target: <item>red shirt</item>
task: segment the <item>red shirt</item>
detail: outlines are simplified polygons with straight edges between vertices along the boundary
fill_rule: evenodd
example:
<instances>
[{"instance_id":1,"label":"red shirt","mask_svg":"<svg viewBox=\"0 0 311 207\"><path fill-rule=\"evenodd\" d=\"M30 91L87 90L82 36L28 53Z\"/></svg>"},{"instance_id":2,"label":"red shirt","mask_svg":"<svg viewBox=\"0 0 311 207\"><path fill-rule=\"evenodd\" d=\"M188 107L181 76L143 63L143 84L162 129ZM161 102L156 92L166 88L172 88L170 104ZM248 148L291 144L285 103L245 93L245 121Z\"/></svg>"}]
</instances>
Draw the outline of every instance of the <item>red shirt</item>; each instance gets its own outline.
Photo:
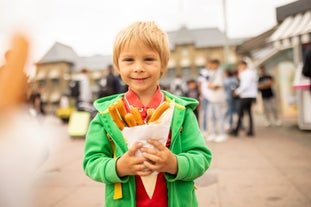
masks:
<instances>
[{"instance_id":1,"label":"red shirt","mask_svg":"<svg viewBox=\"0 0 311 207\"><path fill-rule=\"evenodd\" d=\"M168 205L167 189L165 177L164 178L164 173L158 173L155 189L151 200L146 192L140 176L135 176L136 180L136 207L156 207L160 206L163 207L167 207ZM165 98L164 94L161 91L159 87L153 96L151 101L145 107L141 102L135 93L130 89L125 95L123 99L126 110L130 112L130 105L138 108L143 120L145 120L147 113L147 109L152 108L156 109L164 100ZM170 141L170 137L167 142L168 148Z\"/></svg>"}]
</instances>

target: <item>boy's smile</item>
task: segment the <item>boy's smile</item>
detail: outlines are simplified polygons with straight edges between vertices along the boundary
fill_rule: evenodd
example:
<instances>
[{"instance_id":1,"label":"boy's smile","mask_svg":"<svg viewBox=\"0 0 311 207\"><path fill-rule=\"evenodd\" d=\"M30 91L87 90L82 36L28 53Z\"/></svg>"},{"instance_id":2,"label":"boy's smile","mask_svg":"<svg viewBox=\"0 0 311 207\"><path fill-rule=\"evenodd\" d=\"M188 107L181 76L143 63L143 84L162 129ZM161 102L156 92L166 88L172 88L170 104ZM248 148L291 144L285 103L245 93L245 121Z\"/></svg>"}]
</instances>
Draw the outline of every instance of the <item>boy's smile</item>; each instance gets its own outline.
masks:
<instances>
[{"instance_id":1,"label":"boy's smile","mask_svg":"<svg viewBox=\"0 0 311 207\"><path fill-rule=\"evenodd\" d=\"M132 79L133 79L137 81L143 81L149 78L150 77L141 78L137 78L133 77Z\"/></svg>"}]
</instances>

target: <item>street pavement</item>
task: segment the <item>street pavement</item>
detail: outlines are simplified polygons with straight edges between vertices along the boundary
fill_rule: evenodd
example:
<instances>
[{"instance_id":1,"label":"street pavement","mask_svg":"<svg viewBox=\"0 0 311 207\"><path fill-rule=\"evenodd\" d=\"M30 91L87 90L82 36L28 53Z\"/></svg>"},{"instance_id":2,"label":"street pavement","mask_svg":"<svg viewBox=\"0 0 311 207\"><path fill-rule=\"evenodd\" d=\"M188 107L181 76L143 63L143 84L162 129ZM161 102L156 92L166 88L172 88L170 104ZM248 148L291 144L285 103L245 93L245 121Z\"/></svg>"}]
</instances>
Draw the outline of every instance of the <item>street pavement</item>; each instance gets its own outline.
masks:
<instances>
[{"instance_id":1,"label":"street pavement","mask_svg":"<svg viewBox=\"0 0 311 207\"><path fill-rule=\"evenodd\" d=\"M213 154L213 158L211 166L207 172L195 181L198 187L197 192L200 207L311 207L311 131L299 131L295 120L283 120L283 125L279 127L272 127L264 128L261 118L258 114L255 118L255 138L248 138L242 130L238 138L230 137L227 141L220 143L206 142ZM81 138L72 138L68 136L67 125L62 123L56 117L46 117L42 124L48 126L50 137L46 140L50 155L40 168L36 181L35 200L35 207L102 207L104 203L104 184L93 181L84 174L82 167L83 148L85 140Z\"/></svg>"}]
</instances>

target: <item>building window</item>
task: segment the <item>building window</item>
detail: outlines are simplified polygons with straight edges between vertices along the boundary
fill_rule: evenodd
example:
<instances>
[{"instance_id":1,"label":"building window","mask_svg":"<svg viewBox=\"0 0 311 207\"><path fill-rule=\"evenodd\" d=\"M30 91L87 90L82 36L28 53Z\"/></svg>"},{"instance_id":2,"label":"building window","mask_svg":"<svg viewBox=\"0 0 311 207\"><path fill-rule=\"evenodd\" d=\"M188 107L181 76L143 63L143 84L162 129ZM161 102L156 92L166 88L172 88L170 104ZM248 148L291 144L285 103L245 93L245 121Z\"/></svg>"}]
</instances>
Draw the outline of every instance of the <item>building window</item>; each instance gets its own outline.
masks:
<instances>
[{"instance_id":1,"label":"building window","mask_svg":"<svg viewBox=\"0 0 311 207\"><path fill-rule=\"evenodd\" d=\"M44 86L42 87L46 86L46 80L44 79L40 80L39 80L38 84L40 85L38 86Z\"/></svg>"},{"instance_id":2,"label":"building window","mask_svg":"<svg viewBox=\"0 0 311 207\"><path fill-rule=\"evenodd\" d=\"M203 71L204 67L205 66L197 66L196 68L196 72L197 76L199 76L202 69Z\"/></svg>"},{"instance_id":3,"label":"building window","mask_svg":"<svg viewBox=\"0 0 311 207\"><path fill-rule=\"evenodd\" d=\"M52 78L52 83L53 87L58 87L60 83L59 79L54 78L53 80Z\"/></svg>"},{"instance_id":4,"label":"building window","mask_svg":"<svg viewBox=\"0 0 311 207\"><path fill-rule=\"evenodd\" d=\"M188 67L183 67L182 70L182 77L185 79L189 79L191 76L190 68Z\"/></svg>"},{"instance_id":5,"label":"building window","mask_svg":"<svg viewBox=\"0 0 311 207\"><path fill-rule=\"evenodd\" d=\"M172 79L175 78L176 74L176 69L174 68L169 68L167 71L167 77L168 79Z\"/></svg>"},{"instance_id":6,"label":"building window","mask_svg":"<svg viewBox=\"0 0 311 207\"><path fill-rule=\"evenodd\" d=\"M189 54L189 52L187 48L183 48L181 51L182 56L188 56Z\"/></svg>"}]
</instances>

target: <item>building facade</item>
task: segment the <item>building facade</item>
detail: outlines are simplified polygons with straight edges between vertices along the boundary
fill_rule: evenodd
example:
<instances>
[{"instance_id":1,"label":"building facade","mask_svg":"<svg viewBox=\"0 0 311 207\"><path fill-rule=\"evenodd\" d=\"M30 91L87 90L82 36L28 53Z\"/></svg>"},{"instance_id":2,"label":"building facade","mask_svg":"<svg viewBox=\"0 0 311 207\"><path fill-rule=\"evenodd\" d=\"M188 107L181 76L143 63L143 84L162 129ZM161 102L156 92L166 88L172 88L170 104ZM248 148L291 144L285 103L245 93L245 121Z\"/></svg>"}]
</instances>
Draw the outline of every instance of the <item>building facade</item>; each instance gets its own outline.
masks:
<instances>
[{"instance_id":1,"label":"building facade","mask_svg":"<svg viewBox=\"0 0 311 207\"><path fill-rule=\"evenodd\" d=\"M191 78L197 78L201 69L205 67L205 64L208 59L218 59L223 65L225 67L230 64L235 63L239 58L236 52L236 47L244 40L240 39L229 39L228 43L229 53L227 59L230 60L226 63L224 62L226 58L224 49L226 41L225 35L217 28L188 29L187 27L182 27L176 31L168 32L171 54L170 60L168 65L168 69L162 81L162 85L167 85L174 78L179 74L185 81Z\"/></svg>"},{"instance_id":2,"label":"building facade","mask_svg":"<svg viewBox=\"0 0 311 207\"><path fill-rule=\"evenodd\" d=\"M230 61L225 64L234 63L240 58L236 53L236 49L243 39L229 39L227 43L229 50L228 58L225 57L224 47L227 40L222 32L217 28L188 29L187 27L182 27L178 30L168 32L171 55L168 66L168 70L161 81L161 85L167 87L171 81L177 75L181 75L185 81L191 78L197 78L200 70L204 68L205 64L208 59L219 59L222 64L226 58ZM99 55L88 57L79 57L71 47L57 42L51 48L36 64L36 74L32 82L34 88L41 86L45 88L42 96L48 112L54 112L58 105L62 95L68 93L68 86L71 80L84 68L88 69L90 73L90 80L93 87L94 99L95 101L100 79L107 75L107 66L112 63L112 55L103 56Z\"/></svg>"}]
</instances>

